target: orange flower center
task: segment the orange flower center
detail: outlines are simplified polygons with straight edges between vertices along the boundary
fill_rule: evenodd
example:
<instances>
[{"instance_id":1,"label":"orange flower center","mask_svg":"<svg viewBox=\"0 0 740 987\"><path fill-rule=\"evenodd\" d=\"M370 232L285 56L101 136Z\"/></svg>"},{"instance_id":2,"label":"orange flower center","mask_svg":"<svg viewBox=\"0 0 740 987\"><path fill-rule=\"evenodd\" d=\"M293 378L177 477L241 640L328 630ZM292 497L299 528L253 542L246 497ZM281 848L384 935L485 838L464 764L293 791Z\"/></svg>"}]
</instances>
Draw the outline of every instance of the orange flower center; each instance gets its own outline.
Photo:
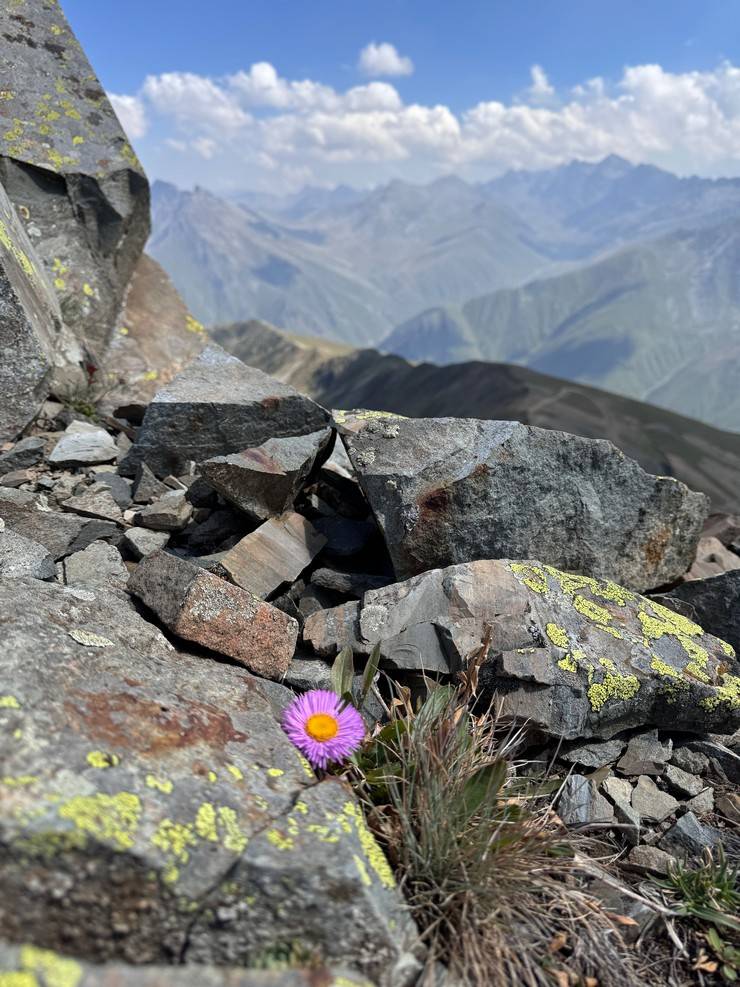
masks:
<instances>
[{"instance_id":1,"label":"orange flower center","mask_svg":"<svg viewBox=\"0 0 740 987\"><path fill-rule=\"evenodd\" d=\"M313 739L321 742L333 739L338 734L338 722L331 714L319 713L310 716L306 723L306 730L309 735Z\"/></svg>"}]
</instances>

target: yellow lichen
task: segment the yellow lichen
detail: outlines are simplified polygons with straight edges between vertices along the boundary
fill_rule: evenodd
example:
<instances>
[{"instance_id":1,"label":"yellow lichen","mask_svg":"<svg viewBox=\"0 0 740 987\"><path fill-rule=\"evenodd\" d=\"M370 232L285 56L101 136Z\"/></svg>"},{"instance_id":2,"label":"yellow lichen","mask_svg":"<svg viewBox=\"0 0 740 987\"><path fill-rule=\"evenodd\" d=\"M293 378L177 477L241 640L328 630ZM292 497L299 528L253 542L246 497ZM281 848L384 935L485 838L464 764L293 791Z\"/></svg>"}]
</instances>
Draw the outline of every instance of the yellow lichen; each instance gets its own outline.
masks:
<instances>
[{"instance_id":1,"label":"yellow lichen","mask_svg":"<svg viewBox=\"0 0 740 987\"><path fill-rule=\"evenodd\" d=\"M383 885L389 888L395 888L395 881L393 873L383 852L372 833L368 828L361 810L357 805L351 802L346 802L343 808L343 814L352 821L366 859Z\"/></svg>"},{"instance_id":2,"label":"yellow lichen","mask_svg":"<svg viewBox=\"0 0 740 987\"><path fill-rule=\"evenodd\" d=\"M147 774L145 777L145 782L148 787L159 791L165 794L171 794L174 787L172 780L160 778L152 774Z\"/></svg>"},{"instance_id":3,"label":"yellow lichen","mask_svg":"<svg viewBox=\"0 0 740 987\"><path fill-rule=\"evenodd\" d=\"M120 758L117 755L97 750L88 753L86 757L87 763L95 768L104 769L117 766L120 762Z\"/></svg>"},{"instance_id":4,"label":"yellow lichen","mask_svg":"<svg viewBox=\"0 0 740 987\"><path fill-rule=\"evenodd\" d=\"M226 767L227 771L230 773L235 780L239 781L243 780L244 776L242 771L235 765L227 762Z\"/></svg>"},{"instance_id":5,"label":"yellow lichen","mask_svg":"<svg viewBox=\"0 0 740 987\"><path fill-rule=\"evenodd\" d=\"M640 686L639 680L633 675L621 675L607 672L601 683L593 683L589 688L587 693L591 707L595 711L600 710L609 699L616 699L626 701L632 699L639 690Z\"/></svg>"},{"instance_id":6,"label":"yellow lichen","mask_svg":"<svg viewBox=\"0 0 740 987\"><path fill-rule=\"evenodd\" d=\"M42 949L29 945L23 945L20 950L19 958L21 967L25 970L41 976L44 987L78 987L83 975L83 970L79 963L67 957L60 956L49 950Z\"/></svg>"},{"instance_id":7,"label":"yellow lichen","mask_svg":"<svg viewBox=\"0 0 740 987\"><path fill-rule=\"evenodd\" d=\"M37 278L37 273L34 266L24 251L13 242L9 232L4 222L0 219L0 244L9 253L13 256L27 277L32 280Z\"/></svg>"},{"instance_id":8,"label":"yellow lichen","mask_svg":"<svg viewBox=\"0 0 740 987\"><path fill-rule=\"evenodd\" d=\"M247 838L239 826L236 813L232 808L225 806L218 807L218 818L220 827L224 830L223 845L229 851L240 854L245 850L248 842Z\"/></svg>"},{"instance_id":9,"label":"yellow lichen","mask_svg":"<svg viewBox=\"0 0 740 987\"><path fill-rule=\"evenodd\" d=\"M189 314L187 314L185 327L187 331L197 334L205 334L205 328L202 323Z\"/></svg>"},{"instance_id":10,"label":"yellow lichen","mask_svg":"<svg viewBox=\"0 0 740 987\"><path fill-rule=\"evenodd\" d=\"M579 594L576 594L573 599L573 606L578 612L587 618L601 624L607 624L613 619L613 615L605 608L586 598Z\"/></svg>"},{"instance_id":11,"label":"yellow lichen","mask_svg":"<svg viewBox=\"0 0 740 987\"><path fill-rule=\"evenodd\" d=\"M722 650L725 655L732 658L736 657L735 648L734 650L733 646L723 640L719 639L719 643Z\"/></svg>"},{"instance_id":12,"label":"yellow lichen","mask_svg":"<svg viewBox=\"0 0 740 987\"><path fill-rule=\"evenodd\" d=\"M0 708L5 708L20 709L21 705L16 697L12 695L0 695Z\"/></svg>"},{"instance_id":13,"label":"yellow lichen","mask_svg":"<svg viewBox=\"0 0 740 987\"><path fill-rule=\"evenodd\" d=\"M511 563L510 568L513 573L521 578L521 581L533 591L539 593L545 593L548 588L548 582L544 572L540 567L521 563Z\"/></svg>"},{"instance_id":14,"label":"yellow lichen","mask_svg":"<svg viewBox=\"0 0 740 987\"><path fill-rule=\"evenodd\" d=\"M188 848L197 845L197 840L191 825L173 822L170 818L165 818L159 824L151 840L152 844L164 852L170 854L182 863L186 863L189 858Z\"/></svg>"},{"instance_id":15,"label":"yellow lichen","mask_svg":"<svg viewBox=\"0 0 740 987\"><path fill-rule=\"evenodd\" d=\"M205 802L199 806L196 814L195 825L196 832L201 839L207 840L213 842L218 842L218 835L216 827L216 812L214 807L211 803Z\"/></svg>"},{"instance_id":16,"label":"yellow lichen","mask_svg":"<svg viewBox=\"0 0 740 987\"><path fill-rule=\"evenodd\" d=\"M294 839L291 837L285 837L278 829L272 829L267 832L267 838L270 843L278 849L282 851L286 851L292 849L294 846Z\"/></svg>"},{"instance_id":17,"label":"yellow lichen","mask_svg":"<svg viewBox=\"0 0 740 987\"><path fill-rule=\"evenodd\" d=\"M722 683L715 688L715 694L704 698L700 700L700 704L705 708L710 711L716 708L720 703L727 703L731 709L736 709L740 708L740 677L728 674L724 674Z\"/></svg>"},{"instance_id":18,"label":"yellow lichen","mask_svg":"<svg viewBox=\"0 0 740 987\"><path fill-rule=\"evenodd\" d=\"M89 297L94 297L94 290L89 283L84 283L82 289L84 294Z\"/></svg>"},{"instance_id":19,"label":"yellow lichen","mask_svg":"<svg viewBox=\"0 0 740 987\"><path fill-rule=\"evenodd\" d=\"M269 777L279 777L285 774L284 770L277 768L270 768L266 770Z\"/></svg>"},{"instance_id":20,"label":"yellow lichen","mask_svg":"<svg viewBox=\"0 0 740 987\"><path fill-rule=\"evenodd\" d=\"M26 787L35 784L39 780L37 776L31 775L19 775L15 776L4 776L0 777L0 783L8 787L16 788L19 787Z\"/></svg>"},{"instance_id":21,"label":"yellow lichen","mask_svg":"<svg viewBox=\"0 0 740 987\"><path fill-rule=\"evenodd\" d=\"M100 840L114 844L120 851L133 847L141 810L141 803L138 796L129 792L120 792L113 795L101 793L88 796L75 796L62 805L58 811L60 817L73 823L79 831Z\"/></svg>"},{"instance_id":22,"label":"yellow lichen","mask_svg":"<svg viewBox=\"0 0 740 987\"><path fill-rule=\"evenodd\" d=\"M372 880L367 870L364 860L356 854L353 854L353 859L361 881L366 886L372 886Z\"/></svg>"},{"instance_id":23,"label":"yellow lichen","mask_svg":"<svg viewBox=\"0 0 740 987\"><path fill-rule=\"evenodd\" d=\"M562 649L569 649L569 641L567 633L562 627L554 623L547 623L545 630L547 635L547 636L554 645Z\"/></svg>"}]
</instances>

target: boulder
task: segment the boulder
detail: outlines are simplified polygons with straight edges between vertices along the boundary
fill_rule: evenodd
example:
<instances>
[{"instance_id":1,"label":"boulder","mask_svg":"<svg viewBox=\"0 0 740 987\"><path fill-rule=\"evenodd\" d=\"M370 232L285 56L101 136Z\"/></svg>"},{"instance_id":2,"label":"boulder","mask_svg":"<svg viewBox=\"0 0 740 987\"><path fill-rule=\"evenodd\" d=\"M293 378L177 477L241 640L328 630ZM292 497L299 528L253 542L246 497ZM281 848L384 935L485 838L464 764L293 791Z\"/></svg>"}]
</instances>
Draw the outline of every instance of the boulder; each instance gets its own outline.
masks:
<instances>
[{"instance_id":1,"label":"boulder","mask_svg":"<svg viewBox=\"0 0 740 987\"><path fill-rule=\"evenodd\" d=\"M244 590L229 583L189 562L160 551L148 556L140 562L128 583L129 590L151 609L171 631L188 641L192 641L233 659L261 676L277 679L284 674L294 653L298 630L297 621Z\"/></svg>"},{"instance_id":2,"label":"boulder","mask_svg":"<svg viewBox=\"0 0 740 987\"><path fill-rule=\"evenodd\" d=\"M384 857L347 788L337 778L319 782L282 731L259 681L240 668L177 651L119 595L21 579L0 581L0 613L4 614L0 674L0 741L3 751L0 809L0 925L7 940L59 951L97 963L235 965L248 966L292 948L319 961L344 963L386 987L401 987L405 943L415 935Z\"/></svg>"},{"instance_id":3,"label":"boulder","mask_svg":"<svg viewBox=\"0 0 740 987\"><path fill-rule=\"evenodd\" d=\"M240 540L220 561L220 567L234 583L260 598L266 598L284 584L293 582L313 560L327 542L302 515L292 512L287 512L279 517L271 518L254 531Z\"/></svg>"},{"instance_id":4,"label":"boulder","mask_svg":"<svg viewBox=\"0 0 740 987\"><path fill-rule=\"evenodd\" d=\"M15 211L1 183L2 176L0 167L0 393L0 442L15 438L39 410L47 394L49 377L61 328L61 315L56 297ZM0 124L0 149L2 145L2 124ZM9 466L0 472L8 472L15 467ZM0 25L5 15L0 11Z\"/></svg>"},{"instance_id":5,"label":"boulder","mask_svg":"<svg viewBox=\"0 0 740 987\"><path fill-rule=\"evenodd\" d=\"M536 557L558 568L611 579L639 592L677 579L690 566L708 507L707 498L672 478L649 475L608 441L589 439L509 421L482 421L470 419L406 419L376 412L341 414L337 420L342 438L361 485L383 532L398 579L437 567L479 559Z\"/></svg>"},{"instance_id":6,"label":"boulder","mask_svg":"<svg viewBox=\"0 0 740 987\"><path fill-rule=\"evenodd\" d=\"M27 944L15 946L0 943L0 982L10 987L316 987L320 984L348 987L374 987L368 979L344 969L286 969L282 970L225 968L198 966L145 967L119 963L97 966ZM269 951L264 959L269 961Z\"/></svg>"},{"instance_id":7,"label":"boulder","mask_svg":"<svg viewBox=\"0 0 740 987\"><path fill-rule=\"evenodd\" d=\"M205 460L257 447L269 439L308 434L324 429L329 423L329 414L313 401L295 390L246 365L217 346L209 344L198 357L169 384L158 392L147 409L137 440L118 468L125 475L134 475L139 463L144 462L160 477L185 473L190 462L201 463Z\"/></svg>"},{"instance_id":8,"label":"boulder","mask_svg":"<svg viewBox=\"0 0 740 987\"><path fill-rule=\"evenodd\" d=\"M740 724L737 665L732 647L658 604L610 582L566 573L548 565L532 561L485 560L430 571L401 583L366 592L360 603L350 603L308 617L303 638L323 656L330 657L346 644L365 654L379 642L383 664L396 668L456 673L480 646L487 627L492 629L490 653L479 674L482 697L497 693L506 712L522 717L561 738L610 737L624 729L651 725L697 733L729 733ZM633 738L619 766L640 760L635 774L649 772Z\"/></svg>"},{"instance_id":9,"label":"boulder","mask_svg":"<svg viewBox=\"0 0 740 987\"><path fill-rule=\"evenodd\" d=\"M59 299L64 320L76 335L98 350L108 340L128 282L149 233L149 193L147 180L100 84L57 3L35 3L28 11L14 2L0 7L0 34L3 40L0 62L4 127L0 127L0 178L19 213Z\"/></svg>"},{"instance_id":10,"label":"boulder","mask_svg":"<svg viewBox=\"0 0 740 987\"><path fill-rule=\"evenodd\" d=\"M677 608L682 604L689 606L693 619L700 623L717 636L721 637L740 651L740 569L736 569L702 579L697 579L679 585L663 596L666 607Z\"/></svg>"},{"instance_id":11,"label":"boulder","mask_svg":"<svg viewBox=\"0 0 740 987\"><path fill-rule=\"evenodd\" d=\"M202 474L213 488L229 501L259 522L280 515L292 507L295 499L311 472L329 453L335 432L327 428L315 433L271 439L259 446L226 456L220 456L205 461L200 468Z\"/></svg>"}]
</instances>

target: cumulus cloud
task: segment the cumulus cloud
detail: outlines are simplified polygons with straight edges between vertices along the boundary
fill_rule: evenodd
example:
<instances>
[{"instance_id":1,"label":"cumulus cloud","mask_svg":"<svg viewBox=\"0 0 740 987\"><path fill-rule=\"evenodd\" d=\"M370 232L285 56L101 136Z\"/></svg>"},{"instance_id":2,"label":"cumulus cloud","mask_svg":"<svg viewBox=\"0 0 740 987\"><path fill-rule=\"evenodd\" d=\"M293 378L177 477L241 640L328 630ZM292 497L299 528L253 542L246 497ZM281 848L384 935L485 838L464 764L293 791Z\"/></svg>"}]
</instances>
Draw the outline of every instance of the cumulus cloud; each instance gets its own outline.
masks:
<instances>
[{"instance_id":1,"label":"cumulus cloud","mask_svg":"<svg viewBox=\"0 0 740 987\"><path fill-rule=\"evenodd\" d=\"M130 140L137 140L142 138L146 135L148 128L148 122L144 105L141 99L135 96L109 93L108 97L123 128Z\"/></svg>"},{"instance_id":2,"label":"cumulus cloud","mask_svg":"<svg viewBox=\"0 0 740 987\"><path fill-rule=\"evenodd\" d=\"M306 182L350 181L363 186L400 176L419 181L452 171L471 177L488 177L510 168L549 167L577 158L593 161L611 153L673 169L680 173L739 174L740 166L740 69L727 61L710 70L671 74L659 65L628 66L618 80L589 79L565 93L557 93L541 66L532 66L530 87L512 101L483 101L457 114L444 105L405 104L392 84L376 80L341 91L317 81L284 79L270 63L262 62L219 80L190 73L166 73L146 78L138 94L112 98L133 139L149 130L148 141L179 142L201 160L217 159L228 181L259 184L261 178L273 188Z\"/></svg>"},{"instance_id":3,"label":"cumulus cloud","mask_svg":"<svg viewBox=\"0 0 740 987\"><path fill-rule=\"evenodd\" d=\"M369 77L383 76L388 77L412 75L415 65L409 57L400 55L394 45L387 42L379 43L371 42L361 50L358 61L358 68L365 75Z\"/></svg>"}]
</instances>

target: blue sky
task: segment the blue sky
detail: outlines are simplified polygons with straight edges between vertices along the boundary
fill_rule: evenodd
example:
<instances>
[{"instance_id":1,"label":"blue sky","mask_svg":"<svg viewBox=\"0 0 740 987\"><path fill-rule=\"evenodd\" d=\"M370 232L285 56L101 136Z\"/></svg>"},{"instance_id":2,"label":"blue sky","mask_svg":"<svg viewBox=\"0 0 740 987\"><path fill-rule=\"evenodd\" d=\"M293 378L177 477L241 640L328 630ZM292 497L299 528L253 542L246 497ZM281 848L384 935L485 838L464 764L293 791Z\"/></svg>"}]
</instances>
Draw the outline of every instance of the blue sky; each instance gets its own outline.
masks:
<instances>
[{"instance_id":1,"label":"blue sky","mask_svg":"<svg viewBox=\"0 0 740 987\"><path fill-rule=\"evenodd\" d=\"M211 3L163 0L63 0L63 7L94 66L153 176L223 187L293 188L305 182L371 184L394 176L424 181L451 170L475 179L521 166L546 167L570 156L593 158L612 151L684 172L738 174L740 166L740 51L740 6L733 0L620 0L493 0L453 4L446 0L342 0L215 0ZM361 61L361 52L372 42L391 48L375 49Z\"/></svg>"}]
</instances>

